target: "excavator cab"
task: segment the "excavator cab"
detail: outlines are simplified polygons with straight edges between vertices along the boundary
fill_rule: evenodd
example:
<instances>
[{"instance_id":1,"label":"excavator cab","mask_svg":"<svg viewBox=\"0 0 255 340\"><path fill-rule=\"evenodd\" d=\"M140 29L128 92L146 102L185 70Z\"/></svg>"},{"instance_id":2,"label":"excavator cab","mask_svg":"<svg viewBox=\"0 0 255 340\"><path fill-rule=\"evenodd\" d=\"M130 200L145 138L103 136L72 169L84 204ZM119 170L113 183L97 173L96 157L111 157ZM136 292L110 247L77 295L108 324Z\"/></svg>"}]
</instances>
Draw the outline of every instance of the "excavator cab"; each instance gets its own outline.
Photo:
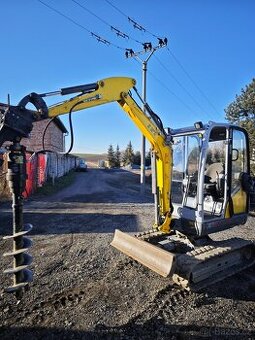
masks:
<instances>
[{"instance_id":1,"label":"excavator cab","mask_svg":"<svg viewBox=\"0 0 255 340\"><path fill-rule=\"evenodd\" d=\"M220 124L209 122L209 124L196 123L193 127L184 128L171 131L173 139L173 164L172 187L172 195L173 215L172 228L182 231L186 235L195 235L200 237L241 224L245 223L247 219L249 204L249 160L248 139L246 131L238 127L227 124Z\"/></svg>"},{"instance_id":2,"label":"excavator cab","mask_svg":"<svg viewBox=\"0 0 255 340\"><path fill-rule=\"evenodd\" d=\"M238 238L234 238L223 241L213 241L208 235L246 222L249 208L249 194L252 184L249 166L249 150L248 137L245 130L236 126L211 122L205 125L199 122L192 127L167 130L168 140L171 135L172 157L173 161L170 199L171 203L171 219L169 231L165 232L161 226L150 232L137 234L135 238L116 229L112 245L132 258L165 277L170 276L174 282L186 289L198 290L255 264L255 248L253 243ZM155 197L156 216L158 201L157 172L155 172L152 187Z\"/></svg>"}]
</instances>

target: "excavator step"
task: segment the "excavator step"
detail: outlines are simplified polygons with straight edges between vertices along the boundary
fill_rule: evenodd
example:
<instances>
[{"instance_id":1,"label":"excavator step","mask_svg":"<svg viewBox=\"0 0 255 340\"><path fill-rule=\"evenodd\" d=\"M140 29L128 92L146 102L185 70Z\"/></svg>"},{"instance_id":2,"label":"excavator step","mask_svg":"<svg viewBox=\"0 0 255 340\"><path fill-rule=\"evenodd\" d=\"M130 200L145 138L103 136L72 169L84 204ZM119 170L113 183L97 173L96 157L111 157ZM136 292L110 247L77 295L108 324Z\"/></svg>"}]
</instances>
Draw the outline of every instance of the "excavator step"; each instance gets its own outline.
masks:
<instances>
[{"instance_id":1,"label":"excavator step","mask_svg":"<svg viewBox=\"0 0 255 340\"><path fill-rule=\"evenodd\" d=\"M176 239L172 243L170 237L164 237L167 242L161 241L165 239L160 232L152 232L140 234L135 237L116 229L111 245L125 254L161 275L165 277L171 277L174 282L188 290L197 291L237 273L255 264L255 243L238 238L234 238L223 241L209 241L207 245L194 247L187 251L183 251L184 247L182 247L178 244L178 249L182 252L174 251L176 249ZM162 247L166 242L169 252ZM187 241L183 242L187 247Z\"/></svg>"}]
</instances>

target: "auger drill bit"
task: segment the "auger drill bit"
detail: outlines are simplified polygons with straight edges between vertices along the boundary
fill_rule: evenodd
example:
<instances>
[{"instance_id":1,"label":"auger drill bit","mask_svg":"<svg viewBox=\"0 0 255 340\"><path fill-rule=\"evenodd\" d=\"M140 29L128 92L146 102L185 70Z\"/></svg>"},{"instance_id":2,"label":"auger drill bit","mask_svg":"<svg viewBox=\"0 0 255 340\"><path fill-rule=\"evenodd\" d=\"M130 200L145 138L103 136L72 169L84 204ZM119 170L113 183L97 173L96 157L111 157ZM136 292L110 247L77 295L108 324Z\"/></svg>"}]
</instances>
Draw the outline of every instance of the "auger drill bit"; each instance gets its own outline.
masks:
<instances>
[{"instance_id":1,"label":"auger drill bit","mask_svg":"<svg viewBox=\"0 0 255 340\"><path fill-rule=\"evenodd\" d=\"M32 256L26 253L33 243L29 238L23 236L26 234L32 229L32 225L28 224L23 226L23 198L22 194L25 190L26 176L26 162L25 147L20 144L20 138L17 138L10 147L8 157L8 169L7 178L12 195L13 227L13 234L9 236L4 237L4 239L13 239L13 247L12 251L4 254L4 256L13 256L13 267L5 270L4 273L13 275L13 285L6 288L6 292L15 292L17 299L21 298L24 289L32 279L32 272L27 268L32 262Z\"/></svg>"}]
</instances>

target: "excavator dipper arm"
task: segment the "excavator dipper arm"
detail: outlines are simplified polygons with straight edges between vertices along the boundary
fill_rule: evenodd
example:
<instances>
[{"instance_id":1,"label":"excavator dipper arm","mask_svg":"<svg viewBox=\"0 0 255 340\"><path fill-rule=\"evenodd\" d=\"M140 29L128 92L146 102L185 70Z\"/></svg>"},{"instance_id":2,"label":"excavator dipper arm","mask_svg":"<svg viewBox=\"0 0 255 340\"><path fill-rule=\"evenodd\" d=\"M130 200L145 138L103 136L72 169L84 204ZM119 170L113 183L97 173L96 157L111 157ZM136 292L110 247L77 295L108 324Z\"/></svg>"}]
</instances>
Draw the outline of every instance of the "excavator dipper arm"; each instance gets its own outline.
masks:
<instances>
[{"instance_id":1,"label":"excavator dipper arm","mask_svg":"<svg viewBox=\"0 0 255 340\"><path fill-rule=\"evenodd\" d=\"M95 85L90 87L91 90L84 94L81 94L62 103L53 106L49 108L48 116L53 117L70 112L84 109L116 101L151 144L151 150L155 161L154 184L154 193L157 215L155 219L154 230L164 233L170 233L171 213L171 203L170 199L172 168L172 155L171 140L166 134L162 124L159 118L149 107L146 103L143 103L147 109L145 113L132 97L130 91L135 85L135 80L128 78L110 78L100 81ZM111 245L122 252L163 276L169 276L174 267L175 256L172 254L154 245L124 233L116 229Z\"/></svg>"},{"instance_id":2,"label":"excavator dipper arm","mask_svg":"<svg viewBox=\"0 0 255 340\"><path fill-rule=\"evenodd\" d=\"M158 204L159 216L157 225L154 226L164 232L170 232L171 212L170 194L171 186L172 152L170 143L167 140L165 132L162 126L158 121L159 118L149 109L147 113L143 112L131 95L130 91L136 84L135 80L131 78L117 77L101 80L96 83L86 87L83 85L84 88L89 89L85 94L80 94L68 100L58 104L55 104L48 109L48 117L53 117L71 112L85 109L113 102L117 102L136 126L147 139L150 143L151 147L156 159L156 178L158 197ZM62 89L59 93L69 94L68 89ZM74 88L79 89L79 87L69 88L71 92ZM42 95L51 95L51 93Z\"/></svg>"}]
</instances>

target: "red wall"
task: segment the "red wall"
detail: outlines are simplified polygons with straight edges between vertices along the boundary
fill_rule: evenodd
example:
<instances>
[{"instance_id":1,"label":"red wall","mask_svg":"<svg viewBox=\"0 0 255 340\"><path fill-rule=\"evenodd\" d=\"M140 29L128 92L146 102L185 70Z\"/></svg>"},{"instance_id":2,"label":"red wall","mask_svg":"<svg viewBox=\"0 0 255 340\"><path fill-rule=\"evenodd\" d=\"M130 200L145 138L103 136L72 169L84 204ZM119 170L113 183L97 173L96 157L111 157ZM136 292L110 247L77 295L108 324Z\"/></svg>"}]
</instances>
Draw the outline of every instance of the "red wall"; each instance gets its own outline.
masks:
<instances>
[{"instance_id":1,"label":"red wall","mask_svg":"<svg viewBox=\"0 0 255 340\"><path fill-rule=\"evenodd\" d=\"M35 156L30 157L32 155L27 153L26 156L27 163L26 164L27 176L25 192L23 193L24 197L27 197L31 195L39 185L41 187L46 180L46 170L47 158L46 154L38 154Z\"/></svg>"}]
</instances>

